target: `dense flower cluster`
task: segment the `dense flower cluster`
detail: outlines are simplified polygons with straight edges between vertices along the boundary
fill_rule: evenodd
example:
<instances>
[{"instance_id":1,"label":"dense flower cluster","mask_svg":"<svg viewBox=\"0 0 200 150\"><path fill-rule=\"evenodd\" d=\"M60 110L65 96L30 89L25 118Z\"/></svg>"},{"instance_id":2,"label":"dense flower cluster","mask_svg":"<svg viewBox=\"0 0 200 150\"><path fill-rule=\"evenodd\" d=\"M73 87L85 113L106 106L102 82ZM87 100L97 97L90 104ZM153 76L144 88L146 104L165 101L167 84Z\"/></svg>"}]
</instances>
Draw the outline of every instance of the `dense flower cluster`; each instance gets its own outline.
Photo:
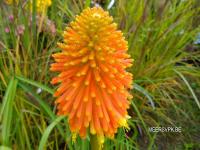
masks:
<instances>
[{"instance_id":1,"label":"dense flower cluster","mask_svg":"<svg viewBox=\"0 0 200 150\"><path fill-rule=\"evenodd\" d=\"M64 42L57 44L63 51L52 55L56 61L51 66L52 71L60 72L60 74L52 79L51 83L54 84L61 83L54 95L57 97L56 102L58 106L58 115L67 115L69 120L70 128L72 132L77 133L82 137L85 137L87 132L87 128L89 128L90 133L100 136L106 136L112 138L117 131L118 127L124 126L127 127L127 110L129 106L129 101L132 97L127 90L131 88L132 78L132 74L128 73L125 69L131 66L132 60L127 53L127 43L121 31L117 30L117 25L113 22L113 18L105 11L101 8L94 7L85 9L80 15L76 17L75 21L70 23L63 34Z\"/></svg>"}]
</instances>

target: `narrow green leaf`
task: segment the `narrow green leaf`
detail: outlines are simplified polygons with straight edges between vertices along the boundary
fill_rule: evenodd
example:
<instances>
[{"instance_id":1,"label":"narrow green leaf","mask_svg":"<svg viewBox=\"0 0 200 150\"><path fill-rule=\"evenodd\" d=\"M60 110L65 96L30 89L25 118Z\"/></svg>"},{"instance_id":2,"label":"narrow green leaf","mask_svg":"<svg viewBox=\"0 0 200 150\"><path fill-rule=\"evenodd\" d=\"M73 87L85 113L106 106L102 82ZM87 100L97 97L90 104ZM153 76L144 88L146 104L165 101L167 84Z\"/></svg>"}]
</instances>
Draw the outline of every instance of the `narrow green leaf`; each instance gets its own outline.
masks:
<instances>
[{"instance_id":1,"label":"narrow green leaf","mask_svg":"<svg viewBox=\"0 0 200 150\"><path fill-rule=\"evenodd\" d=\"M191 87L187 80L183 75L184 74L182 74L178 71L174 69L174 70L181 78L185 83L192 95L196 103L200 110L200 103L196 95L195 94L195 93Z\"/></svg>"},{"instance_id":2,"label":"narrow green leaf","mask_svg":"<svg viewBox=\"0 0 200 150\"><path fill-rule=\"evenodd\" d=\"M0 146L0 150L13 150L11 148L4 146Z\"/></svg>"},{"instance_id":3,"label":"narrow green leaf","mask_svg":"<svg viewBox=\"0 0 200 150\"><path fill-rule=\"evenodd\" d=\"M135 83L134 84L134 89L140 92L146 96L150 103L153 108L154 109L155 109L155 105L153 101L152 97L148 91L146 90L141 86Z\"/></svg>"},{"instance_id":4,"label":"narrow green leaf","mask_svg":"<svg viewBox=\"0 0 200 150\"><path fill-rule=\"evenodd\" d=\"M30 87L20 82L18 83L21 88L25 91L29 93L33 96L34 96L34 97L37 101L41 107L50 117L54 119L55 117L55 115L51 110L48 104L44 101L36 94L34 93Z\"/></svg>"},{"instance_id":5,"label":"narrow green leaf","mask_svg":"<svg viewBox=\"0 0 200 150\"><path fill-rule=\"evenodd\" d=\"M112 8L115 2L115 0L110 0L110 1L107 7L108 10Z\"/></svg>"},{"instance_id":6,"label":"narrow green leaf","mask_svg":"<svg viewBox=\"0 0 200 150\"><path fill-rule=\"evenodd\" d=\"M65 116L60 116L56 118L47 128L43 134L43 135L40 141L38 150L44 150L45 146L46 143L50 133L53 129L61 120L65 118Z\"/></svg>"},{"instance_id":7,"label":"narrow green leaf","mask_svg":"<svg viewBox=\"0 0 200 150\"><path fill-rule=\"evenodd\" d=\"M36 38L36 13L37 9L36 4L37 4L37 0L33 0L33 2L32 7L33 5L32 10L32 29L33 33L32 31L33 35L35 41Z\"/></svg>"},{"instance_id":8,"label":"narrow green leaf","mask_svg":"<svg viewBox=\"0 0 200 150\"><path fill-rule=\"evenodd\" d=\"M34 96L35 100L37 100L37 101L40 105L43 110L48 114L52 121L53 120L57 117L56 116L51 110L48 104L44 101L37 95L32 91L30 87L20 82L18 83L21 88L25 91L29 93L33 96ZM65 137L64 132L61 126L58 126L58 128L60 132L63 137L64 139Z\"/></svg>"},{"instance_id":9,"label":"narrow green leaf","mask_svg":"<svg viewBox=\"0 0 200 150\"><path fill-rule=\"evenodd\" d=\"M23 82L25 82L32 85L42 89L50 93L50 94L54 94L54 91L50 88L42 84L29 79L23 77L17 76L16 77L17 79Z\"/></svg>"},{"instance_id":10,"label":"narrow green leaf","mask_svg":"<svg viewBox=\"0 0 200 150\"><path fill-rule=\"evenodd\" d=\"M85 8L90 7L91 3L91 0L85 0Z\"/></svg>"},{"instance_id":11,"label":"narrow green leaf","mask_svg":"<svg viewBox=\"0 0 200 150\"><path fill-rule=\"evenodd\" d=\"M152 139L152 138L146 125L144 121L142 116L137 107L133 101L131 101L131 103L136 113L141 121L142 124L150 140Z\"/></svg>"},{"instance_id":12,"label":"narrow green leaf","mask_svg":"<svg viewBox=\"0 0 200 150\"><path fill-rule=\"evenodd\" d=\"M18 82L15 78L11 78L11 79L7 88L5 95L3 99L3 107L1 112L0 121L2 118L2 144L5 146L10 146L10 143L11 139L10 141L11 127L12 122L13 108L13 104L14 100L17 87L17 82Z\"/></svg>"}]
</instances>

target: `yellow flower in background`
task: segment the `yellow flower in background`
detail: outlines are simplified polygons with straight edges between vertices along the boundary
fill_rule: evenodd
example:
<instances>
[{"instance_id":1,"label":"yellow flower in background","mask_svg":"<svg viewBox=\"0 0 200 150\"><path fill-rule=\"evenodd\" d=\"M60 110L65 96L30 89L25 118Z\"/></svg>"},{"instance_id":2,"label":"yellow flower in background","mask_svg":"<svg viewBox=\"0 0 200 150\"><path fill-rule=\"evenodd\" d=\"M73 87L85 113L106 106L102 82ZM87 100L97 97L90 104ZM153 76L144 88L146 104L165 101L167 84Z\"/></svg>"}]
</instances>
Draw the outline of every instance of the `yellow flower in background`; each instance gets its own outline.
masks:
<instances>
[{"instance_id":1,"label":"yellow flower in background","mask_svg":"<svg viewBox=\"0 0 200 150\"><path fill-rule=\"evenodd\" d=\"M46 11L49 6L51 6L52 3L51 0L37 0L36 6L37 8L37 12L41 12Z\"/></svg>"},{"instance_id":2,"label":"yellow flower in background","mask_svg":"<svg viewBox=\"0 0 200 150\"><path fill-rule=\"evenodd\" d=\"M57 97L55 104L58 104L58 115L67 115L71 131L76 134L77 132L81 137L85 138L88 130L92 134L96 134L100 142L103 143L104 136L112 138L117 131L118 127L128 127L127 122L127 110L129 106L129 100L127 100L132 98L128 91L132 86L132 74L127 72L126 68L132 66L132 60L127 53L128 45L121 31L117 30L117 25L113 22L113 18L109 14L101 8L94 7L85 9L65 30L63 34L64 39L64 43L58 43L58 45L63 51L52 55L56 62L50 66L52 71L61 72L58 76L52 79L52 84L61 83L54 95Z\"/></svg>"},{"instance_id":3,"label":"yellow flower in background","mask_svg":"<svg viewBox=\"0 0 200 150\"><path fill-rule=\"evenodd\" d=\"M36 2L37 12L41 13L46 11L49 6L51 6L52 2L51 0L37 0ZM14 0L5 0L5 2L9 5L14 3ZM33 0L31 0L27 2L30 2L30 8L32 11ZM20 0L15 0L16 3L20 2L18 1Z\"/></svg>"}]
</instances>

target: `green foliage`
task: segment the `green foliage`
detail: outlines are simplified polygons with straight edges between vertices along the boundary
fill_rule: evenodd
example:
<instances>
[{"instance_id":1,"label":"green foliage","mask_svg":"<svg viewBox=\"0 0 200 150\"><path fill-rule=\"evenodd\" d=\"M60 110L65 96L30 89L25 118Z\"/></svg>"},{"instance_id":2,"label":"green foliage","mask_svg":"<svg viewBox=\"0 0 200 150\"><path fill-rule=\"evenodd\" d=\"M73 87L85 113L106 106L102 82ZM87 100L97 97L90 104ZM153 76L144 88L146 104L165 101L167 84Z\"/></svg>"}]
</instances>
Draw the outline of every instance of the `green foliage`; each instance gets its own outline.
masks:
<instances>
[{"instance_id":1,"label":"green foliage","mask_svg":"<svg viewBox=\"0 0 200 150\"><path fill-rule=\"evenodd\" d=\"M199 17L199 6L198 1L192 0L117 0L112 7L108 10L118 24L118 27L122 30L129 44L129 52L135 61L133 67L128 70L134 74L134 89L131 91L134 97L130 104L129 114L131 117L128 122L131 130L120 129L113 140L107 138L104 144L104 149L117 149L121 150L144 149L199 149L200 115L200 103L198 98L200 97L200 74L199 61L200 57L199 46L193 44L199 30L198 24L195 19ZM1 0L0 5L0 87L0 97L1 101L0 110L0 119L1 123L0 136L1 149L18 149L22 150L37 149L48 149L52 150L65 149L90 149L90 140L89 136L83 141L78 136L75 143L71 141L72 136L69 130L66 118L56 116L53 95L54 89L50 84L50 80L53 75L49 70L50 63L52 63L51 54L59 50L56 43L61 40L61 35L63 30L71 20L85 8L94 5L91 0L81 1L83 0L52 0L52 4L47 13L43 15L37 15L35 1L33 0L33 11L25 7L23 1L19 1L19 4L7 5ZM173 126L182 127L182 133L155 133L149 132L149 127L159 127L157 126L166 127ZM98 3L106 10L111 1L107 0ZM17 32L19 25L23 25L24 29L22 35ZM8 18L10 14L13 14L14 20ZM9 28L9 33L4 31ZM53 24L56 26L55 32Z\"/></svg>"},{"instance_id":2,"label":"green foliage","mask_svg":"<svg viewBox=\"0 0 200 150\"><path fill-rule=\"evenodd\" d=\"M45 131L40 141L39 147L38 150L43 150L44 149L49 135L52 130L56 125L58 123L63 119L65 118L65 116L61 116L57 118L56 118L48 127Z\"/></svg>"},{"instance_id":3,"label":"green foliage","mask_svg":"<svg viewBox=\"0 0 200 150\"><path fill-rule=\"evenodd\" d=\"M13 113L13 106L16 90L17 86L17 82L16 80L12 78L10 81L7 89L3 100L3 104L1 108L1 114L0 119L2 122L2 132L1 136L2 134L1 140L2 138L2 145L7 146L11 145L10 144L9 137L10 139L11 133L11 129Z\"/></svg>"}]
</instances>

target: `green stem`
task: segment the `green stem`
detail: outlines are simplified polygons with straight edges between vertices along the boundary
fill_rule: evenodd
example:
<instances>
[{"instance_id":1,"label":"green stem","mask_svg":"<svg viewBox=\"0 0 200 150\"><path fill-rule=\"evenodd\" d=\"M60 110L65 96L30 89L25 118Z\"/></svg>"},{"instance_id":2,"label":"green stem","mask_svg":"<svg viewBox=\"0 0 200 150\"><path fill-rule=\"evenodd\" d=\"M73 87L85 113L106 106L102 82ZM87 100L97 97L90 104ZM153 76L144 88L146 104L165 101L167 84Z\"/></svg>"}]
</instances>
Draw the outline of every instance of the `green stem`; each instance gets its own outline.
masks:
<instances>
[{"instance_id":1,"label":"green stem","mask_svg":"<svg viewBox=\"0 0 200 150\"><path fill-rule=\"evenodd\" d=\"M98 139L96 135L92 135L91 133L90 138L91 150L102 150L102 147L99 141L98 140Z\"/></svg>"}]
</instances>

